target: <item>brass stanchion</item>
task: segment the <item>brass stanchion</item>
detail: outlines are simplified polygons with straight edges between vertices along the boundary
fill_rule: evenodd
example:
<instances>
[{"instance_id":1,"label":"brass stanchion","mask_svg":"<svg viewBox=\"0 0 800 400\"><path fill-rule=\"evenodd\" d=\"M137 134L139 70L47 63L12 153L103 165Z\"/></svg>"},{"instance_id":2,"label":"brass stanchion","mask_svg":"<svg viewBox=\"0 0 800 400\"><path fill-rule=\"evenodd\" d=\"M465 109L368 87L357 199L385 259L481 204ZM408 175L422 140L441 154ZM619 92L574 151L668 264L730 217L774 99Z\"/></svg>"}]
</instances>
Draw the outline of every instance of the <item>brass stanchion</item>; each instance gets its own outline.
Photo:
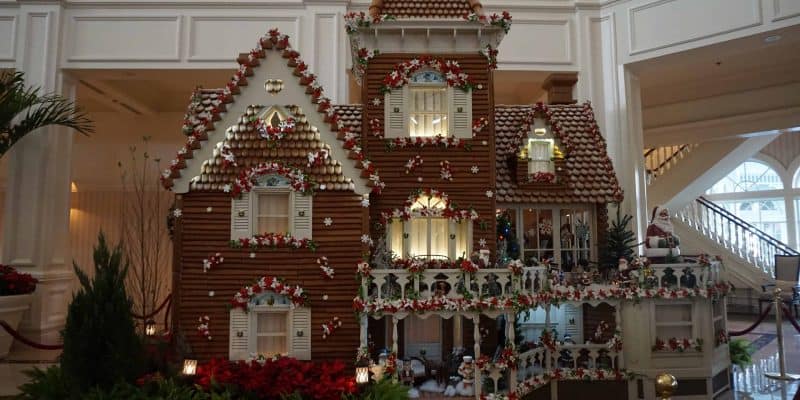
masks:
<instances>
[{"instance_id":1,"label":"brass stanchion","mask_svg":"<svg viewBox=\"0 0 800 400\"><path fill-rule=\"evenodd\" d=\"M655 381L656 394L660 397L661 400L670 400L672 395L676 391L678 386L678 382L676 378L672 375L667 373L662 373L657 375Z\"/></svg>"},{"instance_id":2,"label":"brass stanchion","mask_svg":"<svg viewBox=\"0 0 800 400\"><path fill-rule=\"evenodd\" d=\"M784 347L782 327L782 301L780 296L781 292L781 289L776 287L774 290L774 301L776 317L775 316L776 324L776 329L778 349L778 354L779 372L768 372L764 374L768 378L789 381L800 380L800 375L794 374L787 374L784 356Z\"/></svg>"}]
</instances>

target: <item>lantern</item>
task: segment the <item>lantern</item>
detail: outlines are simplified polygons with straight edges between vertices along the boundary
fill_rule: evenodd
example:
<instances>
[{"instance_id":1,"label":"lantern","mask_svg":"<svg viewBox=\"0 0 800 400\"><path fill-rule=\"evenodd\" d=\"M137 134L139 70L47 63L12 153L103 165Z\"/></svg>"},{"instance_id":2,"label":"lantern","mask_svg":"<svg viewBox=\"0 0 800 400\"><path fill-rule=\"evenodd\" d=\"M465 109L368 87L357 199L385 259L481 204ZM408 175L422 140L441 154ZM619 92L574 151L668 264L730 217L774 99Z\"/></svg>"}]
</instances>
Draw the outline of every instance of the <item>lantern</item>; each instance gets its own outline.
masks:
<instances>
[{"instance_id":1,"label":"lantern","mask_svg":"<svg viewBox=\"0 0 800 400\"><path fill-rule=\"evenodd\" d=\"M195 375L198 361L194 359L185 359L183 365L182 374L186 376L191 376Z\"/></svg>"},{"instance_id":2,"label":"lantern","mask_svg":"<svg viewBox=\"0 0 800 400\"><path fill-rule=\"evenodd\" d=\"M369 381L369 364L365 362L360 362L356 364L356 384L360 386L366 385Z\"/></svg>"},{"instance_id":3,"label":"lantern","mask_svg":"<svg viewBox=\"0 0 800 400\"><path fill-rule=\"evenodd\" d=\"M145 332L146 336L154 336L156 332L156 324L154 320L152 319L148 319L145 323Z\"/></svg>"}]
</instances>

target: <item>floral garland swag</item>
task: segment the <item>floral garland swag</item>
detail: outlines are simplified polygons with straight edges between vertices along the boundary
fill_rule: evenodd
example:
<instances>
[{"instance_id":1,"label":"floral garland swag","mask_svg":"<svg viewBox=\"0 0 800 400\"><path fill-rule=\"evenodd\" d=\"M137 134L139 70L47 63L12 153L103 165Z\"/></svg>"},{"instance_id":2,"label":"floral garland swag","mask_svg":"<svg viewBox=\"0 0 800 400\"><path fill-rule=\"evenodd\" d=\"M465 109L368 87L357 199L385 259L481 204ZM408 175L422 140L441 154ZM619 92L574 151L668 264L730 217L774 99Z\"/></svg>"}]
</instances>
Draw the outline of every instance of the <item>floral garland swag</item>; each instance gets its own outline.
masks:
<instances>
[{"instance_id":1,"label":"floral garland swag","mask_svg":"<svg viewBox=\"0 0 800 400\"><path fill-rule=\"evenodd\" d=\"M241 309L247 313L253 297L265 291L271 291L276 294L286 296L291 302L291 307L298 307L307 305L307 296L302 287L296 285L292 286L284 283L282 279L268 275L264 275L254 283L240 289L234 296L231 301L231 307Z\"/></svg>"}]
</instances>

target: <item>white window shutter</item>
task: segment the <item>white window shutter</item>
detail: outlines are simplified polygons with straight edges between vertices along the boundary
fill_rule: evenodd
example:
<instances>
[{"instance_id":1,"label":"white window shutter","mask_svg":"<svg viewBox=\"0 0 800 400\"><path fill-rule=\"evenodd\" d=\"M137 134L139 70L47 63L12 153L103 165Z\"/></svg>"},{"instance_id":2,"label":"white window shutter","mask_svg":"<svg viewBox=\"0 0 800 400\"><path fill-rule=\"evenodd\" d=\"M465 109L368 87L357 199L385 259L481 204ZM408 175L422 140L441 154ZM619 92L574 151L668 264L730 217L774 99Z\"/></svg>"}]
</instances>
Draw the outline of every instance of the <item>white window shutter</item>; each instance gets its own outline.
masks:
<instances>
[{"instance_id":1,"label":"white window shutter","mask_svg":"<svg viewBox=\"0 0 800 400\"><path fill-rule=\"evenodd\" d=\"M311 312L310 308L304 307L297 307L291 311L291 322L290 341L289 356L301 360L311 360Z\"/></svg>"},{"instance_id":2,"label":"white window shutter","mask_svg":"<svg viewBox=\"0 0 800 400\"><path fill-rule=\"evenodd\" d=\"M291 221L291 233L296 238L303 238L312 239L312 195L306 195L296 192L291 192L291 206L293 210Z\"/></svg>"},{"instance_id":3,"label":"white window shutter","mask_svg":"<svg viewBox=\"0 0 800 400\"><path fill-rule=\"evenodd\" d=\"M244 360L248 358L249 353L248 348L249 336L249 319L246 312L239 308L233 308L230 312L229 328L230 332L229 337L229 360Z\"/></svg>"},{"instance_id":4,"label":"white window shutter","mask_svg":"<svg viewBox=\"0 0 800 400\"><path fill-rule=\"evenodd\" d=\"M396 88L384 95L385 116L384 129L384 136L387 138L408 137L408 112L407 107L409 90L407 85L400 88Z\"/></svg>"},{"instance_id":5,"label":"white window shutter","mask_svg":"<svg viewBox=\"0 0 800 400\"><path fill-rule=\"evenodd\" d=\"M241 238L246 238L251 236L251 230L252 210L250 202L251 193L243 193L240 198L235 198L231 200L231 239L234 240Z\"/></svg>"},{"instance_id":6,"label":"white window shutter","mask_svg":"<svg viewBox=\"0 0 800 400\"><path fill-rule=\"evenodd\" d=\"M450 111L449 127L451 135L459 138L463 138L467 139L472 137L472 90L464 91L459 88L449 87L448 92Z\"/></svg>"}]
</instances>

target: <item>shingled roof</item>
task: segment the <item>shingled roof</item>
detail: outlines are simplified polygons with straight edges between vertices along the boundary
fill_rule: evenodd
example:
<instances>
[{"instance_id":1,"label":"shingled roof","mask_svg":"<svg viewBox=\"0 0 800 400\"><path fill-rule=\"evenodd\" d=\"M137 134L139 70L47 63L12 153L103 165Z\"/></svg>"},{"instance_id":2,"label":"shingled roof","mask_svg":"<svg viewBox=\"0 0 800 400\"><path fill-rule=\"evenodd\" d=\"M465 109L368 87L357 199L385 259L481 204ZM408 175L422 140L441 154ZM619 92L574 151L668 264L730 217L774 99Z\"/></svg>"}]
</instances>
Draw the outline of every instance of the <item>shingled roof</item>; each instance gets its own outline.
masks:
<instances>
[{"instance_id":1,"label":"shingled roof","mask_svg":"<svg viewBox=\"0 0 800 400\"><path fill-rule=\"evenodd\" d=\"M363 194L365 186L379 192L382 185L375 169L352 140L348 143L347 138L361 134L361 107L357 105L334 106L324 95L321 85L288 43L288 37L273 30L259 41L259 47L248 54L243 54L237 59L241 67L224 89L198 89L194 93L185 118L183 131L187 138L186 145L179 150L176 158L162 175L162 183L165 188L174 188L179 192L190 190L220 190L234 181L241 171L262 162L275 161L303 168L320 186L320 190L354 190ZM261 104L271 97L260 88L248 88L248 76L261 81L265 79L263 71L268 71L269 77L282 79L282 88L273 95L275 101L289 100L283 111L297 122L295 129L282 139L273 141L263 140L249 120L269 107ZM310 157L318 150L326 150L329 157L317 166L306 166ZM234 115L229 110L234 101L242 105ZM266 58L269 50L278 52ZM270 64L270 67L257 68L263 64Z\"/></svg>"},{"instance_id":2,"label":"shingled roof","mask_svg":"<svg viewBox=\"0 0 800 400\"><path fill-rule=\"evenodd\" d=\"M543 105L499 105L495 107L496 161L496 198L499 203L606 203L622 200L622 193L606 149L606 144L598 129L591 106L588 102L583 104ZM509 163L516 155L529 130L534 113L538 116L542 116L551 124L551 129L562 145L565 151L565 171L566 179L561 183L543 187L539 186L519 185L514 178L514 173Z\"/></svg>"},{"instance_id":3,"label":"shingled roof","mask_svg":"<svg viewBox=\"0 0 800 400\"><path fill-rule=\"evenodd\" d=\"M397 18L462 18L470 13L482 14L482 6L479 0L372 0L369 10L371 16L376 17L383 15L391 15Z\"/></svg>"}]
</instances>

